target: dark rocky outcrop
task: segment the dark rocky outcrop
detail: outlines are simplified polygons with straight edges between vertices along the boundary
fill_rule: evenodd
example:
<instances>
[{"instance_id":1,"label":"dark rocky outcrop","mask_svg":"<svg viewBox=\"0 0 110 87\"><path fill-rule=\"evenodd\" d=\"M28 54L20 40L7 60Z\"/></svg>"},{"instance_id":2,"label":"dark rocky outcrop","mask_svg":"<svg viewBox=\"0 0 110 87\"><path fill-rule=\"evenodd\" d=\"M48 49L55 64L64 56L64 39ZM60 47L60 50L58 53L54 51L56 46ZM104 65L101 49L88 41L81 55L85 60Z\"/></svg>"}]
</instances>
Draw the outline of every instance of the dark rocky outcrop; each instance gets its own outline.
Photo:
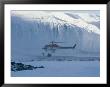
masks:
<instances>
[{"instance_id":1,"label":"dark rocky outcrop","mask_svg":"<svg viewBox=\"0 0 110 87\"><path fill-rule=\"evenodd\" d=\"M22 63L19 63L11 62L11 71L18 71L27 70L31 70L39 68L44 68L44 66L35 66L37 67L30 65L26 65Z\"/></svg>"}]
</instances>

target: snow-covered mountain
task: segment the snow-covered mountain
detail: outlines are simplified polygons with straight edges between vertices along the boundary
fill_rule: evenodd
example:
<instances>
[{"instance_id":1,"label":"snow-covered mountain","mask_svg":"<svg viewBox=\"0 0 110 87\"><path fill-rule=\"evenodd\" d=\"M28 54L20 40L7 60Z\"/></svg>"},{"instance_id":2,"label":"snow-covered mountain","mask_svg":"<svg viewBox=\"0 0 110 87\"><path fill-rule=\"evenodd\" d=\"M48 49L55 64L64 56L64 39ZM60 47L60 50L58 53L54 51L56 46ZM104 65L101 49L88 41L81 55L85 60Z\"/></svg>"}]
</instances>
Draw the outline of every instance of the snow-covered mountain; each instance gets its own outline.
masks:
<instances>
[{"instance_id":1,"label":"snow-covered mountain","mask_svg":"<svg viewBox=\"0 0 110 87\"><path fill-rule=\"evenodd\" d=\"M61 55L72 56L70 55L77 56L81 56L87 57L85 56L95 57L100 56L100 16L94 13L83 13L77 12L77 13L69 11L12 11L11 14L11 27L12 49L12 57L25 56L37 56L41 55L42 51L42 47L52 41L56 41L65 42L63 43L59 43L59 45L64 46L72 46L75 44L76 44L76 48L73 50L58 50L55 55Z\"/></svg>"}]
</instances>

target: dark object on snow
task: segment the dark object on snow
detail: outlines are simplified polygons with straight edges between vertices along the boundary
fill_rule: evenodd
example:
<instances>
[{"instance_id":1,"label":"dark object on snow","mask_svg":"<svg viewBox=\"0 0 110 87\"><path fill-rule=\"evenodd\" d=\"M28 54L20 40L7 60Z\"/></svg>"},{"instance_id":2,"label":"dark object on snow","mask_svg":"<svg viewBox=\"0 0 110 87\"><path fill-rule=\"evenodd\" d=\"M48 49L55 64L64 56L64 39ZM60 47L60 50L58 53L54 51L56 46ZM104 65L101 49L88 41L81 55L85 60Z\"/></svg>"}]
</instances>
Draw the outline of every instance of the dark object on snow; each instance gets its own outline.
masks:
<instances>
[{"instance_id":1,"label":"dark object on snow","mask_svg":"<svg viewBox=\"0 0 110 87\"><path fill-rule=\"evenodd\" d=\"M30 65L27 65L20 63L11 62L11 71L17 71L28 70L32 70L38 68L44 68L44 66L35 67Z\"/></svg>"},{"instance_id":2,"label":"dark object on snow","mask_svg":"<svg viewBox=\"0 0 110 87\"><path fill-rule=\"evenodd\" d=\"M47 57L51 57L52 56L49 52L47 55Z\"/></svg>"},{"instance_id":3,"label":"dark object on snow","mask_svg":"<svg viewBox=\"0 0 110 87\"><path fill-rule=\"evenodd\" d=\"M38 68L44 68L44 66L38 66L40 67L35 67Z\"/></svg>"}]
</instances>

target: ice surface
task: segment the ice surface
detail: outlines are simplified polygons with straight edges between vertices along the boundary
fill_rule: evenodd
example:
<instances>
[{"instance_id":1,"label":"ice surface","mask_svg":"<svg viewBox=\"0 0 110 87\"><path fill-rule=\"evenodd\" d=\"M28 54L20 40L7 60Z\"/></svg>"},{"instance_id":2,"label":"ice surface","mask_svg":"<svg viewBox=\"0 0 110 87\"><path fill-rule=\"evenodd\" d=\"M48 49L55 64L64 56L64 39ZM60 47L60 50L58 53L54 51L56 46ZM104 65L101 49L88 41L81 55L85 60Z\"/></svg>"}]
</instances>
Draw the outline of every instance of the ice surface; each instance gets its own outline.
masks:
<instances>
[{"instance_id":1,"label":"ice surface","mask_svg":"<svg viewBox=\"0 0 110 87\"><path fill-rule=\"evenodd\" d=\"M33 70L27 70L15 72L12 71L11 75L13 76L22 77L58 77L56 76L61 77L99 77L100 75L100 65L99 61L62 61L64 62L60 61L35 61L31 62L22 62L25 64L29 64L35 66L40 66L42 65L46 68L40 68Z\"/></svg>"}]
</instances>

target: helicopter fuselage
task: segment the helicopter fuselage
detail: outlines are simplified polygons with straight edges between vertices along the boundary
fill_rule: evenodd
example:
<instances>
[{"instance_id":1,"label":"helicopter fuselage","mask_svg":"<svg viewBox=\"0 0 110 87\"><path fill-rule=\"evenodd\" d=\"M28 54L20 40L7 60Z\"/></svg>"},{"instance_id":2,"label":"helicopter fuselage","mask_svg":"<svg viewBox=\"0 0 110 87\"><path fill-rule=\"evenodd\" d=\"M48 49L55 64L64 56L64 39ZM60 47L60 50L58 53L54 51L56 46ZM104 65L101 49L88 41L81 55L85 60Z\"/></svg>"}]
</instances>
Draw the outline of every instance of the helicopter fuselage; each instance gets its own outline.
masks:
<instances>
[{"instance_id":1,"label":"helicopter fuselage","mask_svg":"<svg viewBox=\"0 0 110 87\"><path fill-rule=\"evenodd\" d=\"M73 47L67 47L59 46L55 44L51 44L53 45L47 45L42 49L46 50L50 50L63 49L74 49L76 47L76 43Z\"/></svg>"}]
</instances>

